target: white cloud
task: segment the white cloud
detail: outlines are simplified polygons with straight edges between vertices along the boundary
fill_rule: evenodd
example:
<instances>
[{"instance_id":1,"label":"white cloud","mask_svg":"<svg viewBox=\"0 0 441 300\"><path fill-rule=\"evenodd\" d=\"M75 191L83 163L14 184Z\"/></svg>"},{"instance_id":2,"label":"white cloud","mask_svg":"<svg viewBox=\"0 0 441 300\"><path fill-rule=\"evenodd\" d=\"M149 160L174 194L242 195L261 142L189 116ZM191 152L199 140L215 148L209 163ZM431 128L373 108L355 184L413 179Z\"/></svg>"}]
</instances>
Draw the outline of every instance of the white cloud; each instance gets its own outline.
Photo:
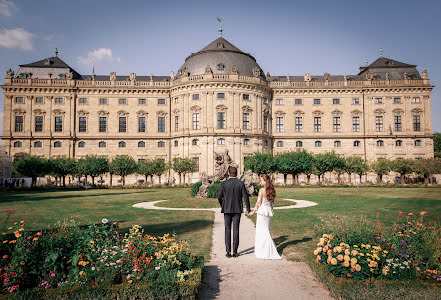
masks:
<instances>
[{"instance_id":1,"label":"white cloud","mask_svg":"<svg viewBox=\"0 0 441 300\"><path fill-rule=\"evenodd\" d=\"M35 35L31 33L22 28L15 28L13 29L4 29L0 31L0 46L8 48L18 48L24 50L32 50L32 39Z\"/></svg>"},{"instance_id":2,"label":"white cloud","mask_svg":"<svg viewBox=\"0 0 441 300\"><path fill-rule=\"evenodd\" d=\"M89 52L87 56L79 56L77 59L78 63L85 65L91 65L99 61L107 61L114 62L112 61L119 62L120 62L120 58L116 57L113 57L112 50L108 48L99 48Z\"/></svg>"},{"instance_id":3,"label":"white cloud","mask_svg":"<svg viewBox=\"0 0 441 300\"><path fill-rule=\"evenodd\" d=\"M0 15L8 16L8 17L12 15L12 14L11 10L15 8L15 6L13 2L5 0L0 0Z\"/></svg>"}]
</instances>

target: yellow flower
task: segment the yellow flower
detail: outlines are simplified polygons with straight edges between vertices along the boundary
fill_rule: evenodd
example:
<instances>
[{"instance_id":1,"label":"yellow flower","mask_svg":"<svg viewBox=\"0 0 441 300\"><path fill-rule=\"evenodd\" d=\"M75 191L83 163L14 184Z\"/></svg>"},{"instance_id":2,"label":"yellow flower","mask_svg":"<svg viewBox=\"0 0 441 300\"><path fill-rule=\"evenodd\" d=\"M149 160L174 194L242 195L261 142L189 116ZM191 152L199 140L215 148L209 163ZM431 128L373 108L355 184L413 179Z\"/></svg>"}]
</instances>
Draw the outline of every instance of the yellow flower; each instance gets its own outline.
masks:
<instances>
[{"instance_id":1,"label":"yellow flower","mask_svg":"<svg viewBox=\"0 0 441 300\"><path fill-rule=\"evenodd\" d=\"M358 254L358 251L356 250L352 250L351 253L354 257L355 256Z\"/></svg>"},{"instance_id":2,"label":"yellow flower","mask_svg":"<svg viewBox=\"0 0 441 300\"><path fill-rule=\"evenodd\" d=\"M327 261L328 264L331 264L332 257L330 256L328 256Z\"/></svg>"},{"instance_id":3,"label":"yellow flower","mask_svg":"<svg viewBox=\"0 0 441 300\"><path fill-rule=\"evenodd\" d=\"M36 237L34 238L33 239L34 242L38 240L38 238Z\"/></svg>"},{"instance_id":4,"label":"yellow flower","mask_svg":"<svg viewBox=\"0 0 441 300\"><path fill-rule=\"evenodd\" d=\"M85 272L83 271L81 271L80 270L79 275L81 275Z\"/></svg>"},{"instance_id":5,"label":"yellow flower","mask_svg":"<svg viewBox=\"0 0 441 300\"><path fill-rule=\"evenodd\" d=\"M382 273L382 274L386 276L387 274L387 269L384 267L383 266Z\"/></svg>"},{"instance_id":6,"label":"yellow flower","mask_svg":"<svg viewBox=\"0 0 441 300\"><path fill-rule=\"evenodd\" d=\"M369 267L374 268L378 267L378 263L374 261L372 261L369 263Z\"/></svg>"},{"instance_id":7,"label":"yellow flower","mask_svg":"<svg viewBox=\"0 0 441 300\"><path fill-rule=\"evenodd\" d=\"M321 257L318 255L317 254L316 260L317 262L321 261Z\"/></svg>"},{"instance_id":8,"label":"yellow flower","mask_svg":"<svg viewBox=\"0 0 441 300\"><path fill-rule=\"evenodd\" d=\"M357 259L354 257L355 258L351 258L351 264L356 264L357 263Z\"/></svg>"},{"instance_id":9,"label":"yellow flower","mask_svg":"<svg viewBox=\"0 0 441 300\"><path fill-rule=\"evenodd\" d=\"M410 216L415 215L412 213L407 214Z\"/></svg>"},{"instance_id":10,"label":"yellow flower","mask_svg":"<svg viewBox=\"0 0 441 300\"><path fill-rule=\"evenodd\" d=\"M332 256L332 251L330 250L328 250L327 253L328 256Z\"/></svg>"},{"instance_id":11,"label":"yellow flower","mask_svg":"<svg viewBox=\"0 0 441 300\"><path fill-rule=\"evenodd\" d=\"M344 260L349 262L350 261L350 257L347 255L345 255L344 258Z\"/></svg>"},{"instance_id":12,"label":"yellow flower","mask_svg":"<svg viewBox=\"0 0 441 300\"><path fill-rule=\"evenodd\" d=\"M130 280L129 279L128 283L132 283L134 281Z\"/></svg>"},{"instance_id":13,"label":"yellow flower","mask_svg":"<svg viewBox=\"0 0 441 300\"><path fill-rule=\"evenodd\" d=\"M17 233L15 233L15 236L16 238L21 237L21 234Z\"/></svg>"},{"instance_id":14,"label":"yellow flower","mask_svg":"<svg viewBox=\"0 0 441 300\"><path fill-rule=\"evenodd\" d=\"M331 264L333 265L337 265L337 259L336 258L332 258L331 260Z\"/></svg>"},{"instance_id":15,"label":"yellow flower","mask_svg":"<svg viewBox=\"0 0 441 300\"><path fill-rule=\"evenodd\" d=\"M355 269L358 273L359 272L361 271L361 267L358 263L355 267Z\"/></svg>"},{"instance_id":16,"label":"yellow flower","mask_svg":"<svg viewBox=\"0 0 441 300\"><path fill-rule=\"evenodd\" d=\"M348 268L350 265L349 261L344 261L343 264L344 267Z\"/></svg>"},{"instance_id":17,"label":"yellow flower","mask_svg":"<svg viewBox=\"0 0 441 300\"><path fill-rule=\"evenodd\" d=\"M9 241L7 240L5 240L4 239L3 244L5 244Z\"/></svg>"},{"instance_id":18,"label":"yellow flower","mask_svg":"<svg viewBox=\"0 0 441 300\"><path fill-rule=\"evenodd\" d=\"M384 250L383 253L386 254L389 252L386 250Z\"/></svg>"},{"instance_id":19,"label":"yellow flower","mask_svg":"<svg viewBox=\"0 0 441 300\"><path fill-rule=\"evenodd\" d=\"M349 249L346 249L345 251L345 255L350 255L350 253L351 253Z\"/></svg>"},{"instance_id":20,"label":"yellow flower","mask_svg":"<svg viewBox=\"0 0 441 300\"><path fill-rule=\"evenodd\" d=\"M339 261L343 261L344 259L343 254L342 256L341 254L337 256L337 258Z\"/></svg>"},{"instance_id":21,"label":"yellow flower","mask_svg":"<svg viewBox=\"0 0 441 300\"><path fill-rule=\"evenodd\" d=\"M92 244L96 243L92 240L89 242Z\"/></svg>"}]
</instances>

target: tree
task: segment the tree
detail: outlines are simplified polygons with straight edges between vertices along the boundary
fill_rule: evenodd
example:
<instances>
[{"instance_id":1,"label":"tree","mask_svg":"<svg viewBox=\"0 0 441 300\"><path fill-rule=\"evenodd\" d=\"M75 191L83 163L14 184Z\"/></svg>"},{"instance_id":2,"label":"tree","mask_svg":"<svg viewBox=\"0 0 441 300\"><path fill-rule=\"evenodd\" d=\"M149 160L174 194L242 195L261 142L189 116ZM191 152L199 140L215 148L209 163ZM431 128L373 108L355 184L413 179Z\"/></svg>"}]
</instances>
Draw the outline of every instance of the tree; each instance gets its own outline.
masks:
<instances>
[{"instance_id":1,"label":"tree","mask_svg":"<svg viewBox=\"0 0 441 300\"><path fill-rule=\"evenodd\" d=\"M366 174L368 172L369 168L369 167L365 160L363 159L359 162L360 163L356 165L355 170L355 174L357 174L359 175L360 183L362 183L362 175Z\"/></svg>"},{"instance_id":2,"label":"tree","mask_svg":"<svg viewBox=\"0 0 441 300\"><path fill-rule=\"evenodd\" d=\"M153 160L153 168L154 174L158 176L159 178L159 184L161 184L161 175L166 171L167 167L167 166L164 160L160 158L156 158L158 159Z\"/></svg>"},{"instance_id":3,"label":"tree","mask_svg":"<svg viewBox=\"0 0 441 300\"><path fill-rule=\"evenodd\" d=\"M171 167L174 171L178 173L179 177L179 182L182 183L181 178L182 173L184 176L184 183L185 181L185 174L196 171L196 162L190 158L185 158L177 157L173 159L171 166Z\"/></svg>"},{"instance_id":4,"label":"tree","mask_svg":"<svg viewBox=\"0 0 441 300\"><path fill-rule=\"evenodd\" d=\"M14 172L24 177L32 177L32 186L36 186L37 177L45 176L50 172L49 168L49 164L47 159L36 156L27 156L14 161L13 164L13 168Z\"/></svg>"},{"instance_id":5,"label":"tree","mask_svg":"<svg viewBox=\"0 0 441 300\"><path fill-rule=\"evenodd\" d=\"M424 182L427 183L432 183L433 175L436 174L441 173L441 160L439 159L435 159L431 158L433 159L426 159L416 160L414 163L414 169L415 173L424 177Z\"/></svg>"},{"instance_id":6,"label":"tree","mask_svg":"<svg viewBox=\"0 0 441 300\"><path fill-rule=\"evenodd\" d=\"M72 158L69 158L65 156L60 156L48 161L49 165L50 165L51 173L52 174L57 178L62 178L62 183L64 187L66 186L65 181L66 176L69 175L75 174L76 166L76 160Z\"/></svg>"},{"instance_id":7,"label":"tree","mask_svg":"<svg viewBox=\"0 0 441 300\"><path fill-rule=\"evenodd\" d=\"M252 155L247 157L244 161L244 165L245 169L249 169L255 173L259 175L266 174L270 174L276 171L277 167L273 155L270 153L263 153L257 152Z\"/></svg>"},{"instance_id":8,"label":"tree","mask_svg":"<svg viewBox=\"0 0 441 300\"><path fill-rule=\"evenodd\" d=\"M113 158L113 159L110 164L111 168L115 175L117 175L121 176L123 187L125 184L125 177L128 175L135 173L137 168L137 165L135 161L131 156L125 155L118 155Z\"/></svg>"},{"instance_id":9,"label":"tree","mask_svg":"<svg viewBox=\"0 0 441 300\"><path fill-rule=\"evenodd\" d=\"M352 183L352 179L351 177L353 173L358 174L357 172L360 167L361 166L366 164L364 160L361 157L357 156L350 156L345 159L345 170L349 177L349 183Z\"/></svg>"},{"instance_id":10,"label":"tree","mask_svg":"<svg viewBox=\"0 0 441 300\"><path fill-rule=\"evenodd\" d=\"M414 170L414 161L413 159L405 158L397 158L391 162L391 170L400 174L400 183L404 183L404 179L405 175L412 173Z\"/></svg>"},{"instance_id":11,"label":"tree","mask_svg":"<svg viewBox=\"0 0 441 300\"><path fill-rule=\"evenodd\" d=\"M438 133L434 133L433 143L434 147L434 156L437 158L441 158L441 133L436 132Z\"/></svg>"},{"instance_id":12,"label":"tree","mask_svg":"<svg viewBox=\"0 0 441 300\"><path fill-rule=\"evenodd\" d=\"M337 179L339 185L341 182L341 175L345 173L346 171L346 162L345 158L334 152L330 152L329 158L331 165L332 171L334 171L337 175Z\"/></svg>"},{"instance_id":13,"label":"tree","mask_svg":"<svg viewBox=\"0 0 441 300\"><path fill-rule=\"evenodd\" d=\"M370 164L370 168L373 172L377 174L377 183L381 183L383 180L383 175L384 175L388 174L391 170L391 162L389 159L385 158L378 158L377 161L375 161Z\"/></svg>"},{"instance_id":14,"label":"tree","mask_svg":"<svg viewBox=\"0 0 441 300\"><path fill-rule=\"evenodd\" d=\"M279 173L283 174L284 178L284 184L288 183L287 182L287 174L291 174L290 163L291 162L290 157L291 152L283 152L285 153L280 153L274 156L276 172ZM294 182L294 174L293 176L293 184Z\"/></svg>"},{"instance_id":15,"label":"tree","mask_svg":"<svg viewBox=\"0 0 441 300\"><path fill-rule=\"evenodd\" d=\"M87 155L84 157L86 164L86 174L92 177L92 185L94 185L95 184L94 179L99 176L109 171L109 163L107 157L103 156L91 155Z\"/></svg>"},{"instance_id":16,"label":"tree","mask_svg":"<svg viewBox=\"0 0 441 300\"><path fill-rule=\"evenodd\" d=\"M334 152L327 152L325 153L321 153L314 156L313 167L313 173L318 176L319 182L320 184L321 182L322 176L327 172L332 172L335 168L340 166L344 162L339 155Z\"/></svg>"},{"instance_id":17,"label":"tree","mask_svg":"<svg viewBox=\"0 0 441 300\"><path fill-rule=\"evenodd\" d=\"M149 175L151 177L151 181L153 184L153 175L155 174L154 165L152 160L139 160L137 166L137 173L145 176L145 183L147 184Z\"/></svg>"}]
</instances>

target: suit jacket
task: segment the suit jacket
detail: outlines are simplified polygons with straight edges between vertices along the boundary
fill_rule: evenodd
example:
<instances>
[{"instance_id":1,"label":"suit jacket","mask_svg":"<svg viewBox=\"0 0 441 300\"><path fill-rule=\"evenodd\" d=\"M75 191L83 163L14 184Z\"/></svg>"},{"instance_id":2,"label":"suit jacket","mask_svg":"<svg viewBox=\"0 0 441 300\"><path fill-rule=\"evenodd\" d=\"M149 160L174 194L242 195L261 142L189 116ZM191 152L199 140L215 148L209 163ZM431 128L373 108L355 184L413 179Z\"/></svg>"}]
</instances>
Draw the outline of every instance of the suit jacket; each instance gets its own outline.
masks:
<instances>
[{"instance_id":1,"label":"suit jacket","mask_svg":"<svg viewBox=\"0 0 441 300\"><path fill-rule=\"evenodd\" d=\"M243 201L245 201L246 208L249 213L250 211L250 204L248 194L244 182L243 182L236 178L231 178L222 182L218 196L218 200L222 208L221 213L243 213Z\"/></svg>"}]
</instances>

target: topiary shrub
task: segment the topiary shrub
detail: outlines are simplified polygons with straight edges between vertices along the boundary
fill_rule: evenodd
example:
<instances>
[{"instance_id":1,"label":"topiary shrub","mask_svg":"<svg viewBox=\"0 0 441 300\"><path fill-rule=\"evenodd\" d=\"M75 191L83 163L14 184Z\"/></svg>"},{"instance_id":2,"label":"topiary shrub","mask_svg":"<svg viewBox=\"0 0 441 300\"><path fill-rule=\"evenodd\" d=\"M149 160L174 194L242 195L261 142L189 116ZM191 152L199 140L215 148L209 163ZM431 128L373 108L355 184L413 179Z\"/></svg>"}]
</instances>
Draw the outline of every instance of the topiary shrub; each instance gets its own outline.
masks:
<instances>
[{"instance_id":1,"label":"topiary shrub","mask_svg":"<svg viewBox=\"0 0 441 300\"><path fill-rule=\"evenodd\" d=\"M220 189L221 183L220 181L216 181L212 183L213 184L209 186L207 192L207 198L217 198L218 194Z\"/></svg>"},{"instance_id":2,"label":"topiary shrub","mask_svg":"<svg viewBox=\"0 0 441 300\"><path fill-rule=\"evenodd\" d=\"M195 197L196 196L199 189L202 184L202 182L200 181L192 185L190 192L191 193L191 197Z\"/></svg>"}]
</instances>

